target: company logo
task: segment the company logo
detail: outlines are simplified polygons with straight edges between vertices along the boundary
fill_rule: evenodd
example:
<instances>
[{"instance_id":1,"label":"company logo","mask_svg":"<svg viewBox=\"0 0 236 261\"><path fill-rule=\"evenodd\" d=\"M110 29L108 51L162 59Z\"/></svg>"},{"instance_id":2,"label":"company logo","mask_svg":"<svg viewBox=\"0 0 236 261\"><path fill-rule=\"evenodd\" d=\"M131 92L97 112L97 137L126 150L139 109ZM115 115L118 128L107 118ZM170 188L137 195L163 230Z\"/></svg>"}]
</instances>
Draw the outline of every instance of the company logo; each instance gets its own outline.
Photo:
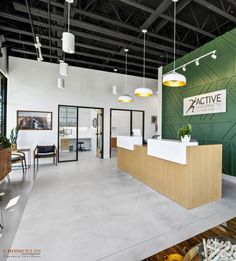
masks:
<instances>
[{"instance_id":1,"label":"company logo","mask_svg":"<svg viewBox=\"0 0 236 261\"><path fill-rule=\"evenodd\" d=\"M187 111L185 112L188 113L191 109L193 113L194 112L196 100L191 99L189 100L191 103Z\"/></svg>"},{"instance_id":2,"label":"company logo","mask_svg":"<svg viewBox=\"0 0 236 261\"><path fill-rule=\"evenodd\" d=\"M40 258L41 256L41 249L23 248L11 248L9 249L4 249L3 251L4 257L11 258L24 258L25 261L26 259L27 258L31 259L34 258Z\"/></svg>"},{"instance_id":3,"label":"company logo","mask_svg":"<svg viewBox=\"0 0 236 261\"><path fill-rule=\"evenodd\" d=\"M199 98L196 97L195 99L189 99L189 103L190 101L191 103L187 111L185 112L188 113L191 109L193 113L195 109L195 106L200 105L205 105L210 104L221 103L221 94L217 94L215 95L211 95Z\"/></svg>"},{"instance_id":4,"label":"company logo","mask_svg":"<svg viewBox=\"0 0 236 261\"><path fill-rule=\"evenodd\" d=\"M226 90L221 90L223 91L218 91L201 95L190 97L184 99L184 115L186 116L191 115L195 115L213 113L225 112L226 110Z\"/></svg>"}]
</instances>

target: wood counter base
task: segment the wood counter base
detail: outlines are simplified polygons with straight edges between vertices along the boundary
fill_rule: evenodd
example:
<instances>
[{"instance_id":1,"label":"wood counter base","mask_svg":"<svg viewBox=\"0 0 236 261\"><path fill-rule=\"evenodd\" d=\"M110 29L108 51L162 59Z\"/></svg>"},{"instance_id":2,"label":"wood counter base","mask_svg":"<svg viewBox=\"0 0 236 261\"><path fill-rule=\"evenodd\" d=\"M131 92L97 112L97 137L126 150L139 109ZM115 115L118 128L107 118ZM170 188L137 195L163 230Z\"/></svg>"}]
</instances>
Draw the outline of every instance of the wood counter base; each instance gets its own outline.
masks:
<instances>
[{"instance_id":1,"label":"wood counter base","mask_svg":"<svg viewBox=\"0 0 236 261\"><path fill-rule=\"evenodd\" d=\"M202 146L187 147L187 164L185 165L180 164L147 155L147 147L143 146L135 146L133 150L127 150L122 148L118 148L118 168L126 172L165 196L169 198L185 208L190 209L221 199L222 189L222 145L200 145Z\"/></svg>"}]
</instances>

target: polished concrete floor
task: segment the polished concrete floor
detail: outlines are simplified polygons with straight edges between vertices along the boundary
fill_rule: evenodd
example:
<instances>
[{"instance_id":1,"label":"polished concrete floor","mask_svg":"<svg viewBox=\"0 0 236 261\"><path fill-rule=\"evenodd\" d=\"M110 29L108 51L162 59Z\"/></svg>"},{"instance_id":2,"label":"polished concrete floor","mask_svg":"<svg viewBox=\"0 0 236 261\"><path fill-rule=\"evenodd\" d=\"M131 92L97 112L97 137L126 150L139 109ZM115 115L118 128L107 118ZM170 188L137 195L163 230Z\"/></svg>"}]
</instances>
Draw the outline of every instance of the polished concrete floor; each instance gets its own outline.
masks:
<instances>
[{"instance_id":1,"label":"polished concrete floor","mask_svg":"<svg viewBox=\"0 0 236 261\"><path fill-rule=\"evenodd\" d=\"M0 247L1 253L0 260L3 261L7 259L3 257L2 251L11 247L19 224L25 207L32 189L34 183L36 178L36 172L35 174L31 171L26 171L25 175L23 175L21 170L14 170L10 175L10 183L7 179L0 184L0 192L4 192L6 196L3 196L1 203L0 201L0 206L3 211L3 215L4 229L0 229Z\"/></svg>"},{"instance_id":2,"label":"polished concrete floor","mask_svg":"<svg viewBox=\"0 0 236 261\"><path fill-rule=\"evenodd\" d=\"M118 170L116 166L116 159L104 160L93 158L70 163L64 163L57 166L46 166L40 167L34 186L24 212L13 243L11 248L18 249L37 249L41 251L40 260L47 261L62 261L66 260L75 261L94 261L98 260L119 261L140 260L155 253L236 216L236 184L228 181L223 181L223 200L191 210L186 210L165 197L142 184L128 175ZM24 257L19 260L36 260L33 258ZM15 260L15 257L7 259Z\"/></svg>"},{"instance_id":3,"label":"polished concrete floor","mask_svg":"<svg viewBox=\"0 0 236 261\"><path fill-rule=\"evenodd\" d=\"M75 151L69 152L71 151L66 151L62 152L59 152L59 157L60 161L63 161L76 160L76 153ZM78 160L90 159L92 158L93 160L96 156L96 152L90 151L84 151L82 152L78 151Z\"/></svg>"}]
</instances>

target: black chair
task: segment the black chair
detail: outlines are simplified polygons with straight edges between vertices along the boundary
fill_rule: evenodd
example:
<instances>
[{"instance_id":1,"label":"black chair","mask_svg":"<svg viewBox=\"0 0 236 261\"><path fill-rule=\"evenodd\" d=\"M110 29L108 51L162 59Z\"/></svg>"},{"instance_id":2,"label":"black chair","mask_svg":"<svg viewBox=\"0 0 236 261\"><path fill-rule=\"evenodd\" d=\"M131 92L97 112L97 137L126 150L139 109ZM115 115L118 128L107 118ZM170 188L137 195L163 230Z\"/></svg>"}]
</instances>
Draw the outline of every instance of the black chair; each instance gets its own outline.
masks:
<instances>
[{"instance_id":1,"label":"black chair","mask_svg":"<svg viewBox=\"0 0 236 261\"><path fill-rule=\"evenodd\" d=\"M85 147L81 145L84 145L84 142L78 142L78 147L79 145L78 151L82 151L80 152L86 151Z\"/></svg>"},{"instance_id":2,"label":"black chair","mask_svg":"<svg viewBox=\"0 0 236 261\"><path fill-rule=\"evenodd\" d=\"M37 159L37 168L38 170L39 160L41 158L53 158L53 165L54 163L57 167L57 150L55 145L40 146L38 144L34 150L34 170L35 168L35 162Z\"/></svg>"}]
</instances>

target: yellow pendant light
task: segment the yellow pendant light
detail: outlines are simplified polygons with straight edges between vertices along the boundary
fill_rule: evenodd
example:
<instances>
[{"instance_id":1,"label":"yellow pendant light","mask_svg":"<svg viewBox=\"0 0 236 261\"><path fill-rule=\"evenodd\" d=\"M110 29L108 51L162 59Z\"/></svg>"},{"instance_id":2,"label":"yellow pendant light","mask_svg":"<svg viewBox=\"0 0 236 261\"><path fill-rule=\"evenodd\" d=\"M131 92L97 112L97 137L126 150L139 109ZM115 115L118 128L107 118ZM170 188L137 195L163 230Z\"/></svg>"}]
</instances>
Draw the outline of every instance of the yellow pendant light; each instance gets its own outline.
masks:
<instances>
[{"instance_id":1,"label":"yellow pendant light","mask_svg":"<svg viewBox=\"0 0 236 261\"><path fill-rule=\"evenodd\" d=\"M145 29L143 29L142 32L144 36L144 50L143 67L143 86L141 87L136 88L135 90L135 94L136 96L145 97L149 97L153 95L153 91L149 88L145 87L145 35L147 32L147 30Z\"/></svg>"},{"instance_id":2,"label":"yellow pendant light","mask_svg":"<svg viewBox=\"0 0 236 261\"><path fill-rule=\"evenodd\" d=\"M127 103L132 102L133 102L133 98L129 95L128 94L124 94L120 96L119 95L118 101L121 102ZM126 70L125 68L126 73L125 80L125 93L127 93L127 55L129 50L128 49L124 49L125 55L125 66Z\"/></svg>"},{"instance_id":3,"label":"yellow pendant light","mask_svg":"<svg viewBox=\"0 0 236 261\"><path fill-rule=\"evenodd\" d=\"M175 64L176 46L176 10L176 2L179 0L172 0L174 3L174 68L172 72L168 73L167 74L163 76L163 84L164 86L173 87L182 87L186 85L186 77L183 75L179 73L175 72Z\"/></svg>"}]
</instances>

